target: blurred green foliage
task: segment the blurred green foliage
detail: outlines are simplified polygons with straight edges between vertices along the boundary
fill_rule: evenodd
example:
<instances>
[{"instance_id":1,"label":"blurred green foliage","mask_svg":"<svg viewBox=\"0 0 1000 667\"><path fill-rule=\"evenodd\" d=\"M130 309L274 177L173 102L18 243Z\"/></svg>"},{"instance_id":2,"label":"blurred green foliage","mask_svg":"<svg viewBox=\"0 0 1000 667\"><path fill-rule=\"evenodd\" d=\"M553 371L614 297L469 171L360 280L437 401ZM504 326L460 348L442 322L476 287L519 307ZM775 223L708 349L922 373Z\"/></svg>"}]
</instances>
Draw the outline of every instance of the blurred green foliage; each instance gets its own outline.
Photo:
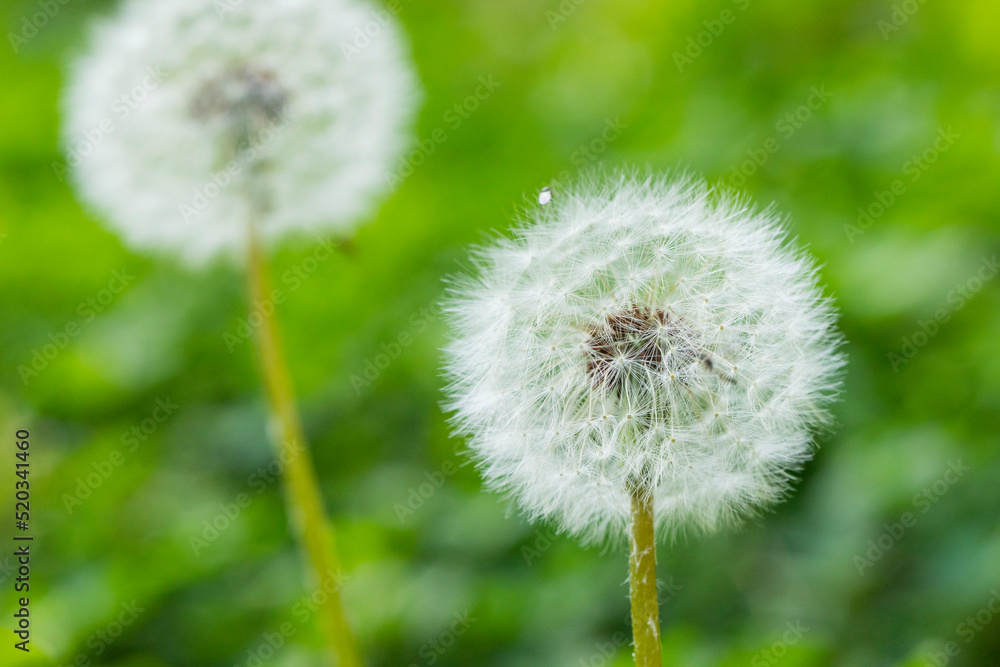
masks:
<instances>
[{"instance_id":1,"label":"blurred green foliage","mask_svg":"<svg viewBox=\"0 0 1000 667\"><path fill-rule=\"evenodd\" d=\"M996 280L972 281L1000 246L1000 6L987 0L765 0L410 2L400 12L427 94L417 134L446 133L345 252L321 263L289 294L281 312L306 424L347 569L346 600L372 666L629 665L626 560L621 549L586 548L507 514L505 500L485 491L440 412L439 348L446 333L434 310L445 275L459 269L467 245L508 226L526 198L592 164L687 168L740 188L788 213L794 232L824 264L823 279L840 305L850 364L834 434L824 437L792 500L740 532L662 546L664 650L671 665L1000 665L1000 622L988 608L1000 582L1000 349L1000 291ZM17 428L31 428L35 547L31 603L37 664L120 666L245 665L262 651L270 665L316 665L323 640L311 617L278 486L270 480L263 406L250 343L226 344L246 316L242 277L230 266L192 273L161 259L136 256L84 211L57 173L60 86L89 17L112 3L10 0L0 14L8 35L0 54L0 421L8 443ZM26 383L18 370L75 323L80 330ZM17 52L7 42L44 3L59 9ZM6 446L0 471L3 535L9 535L13 450ZM494 77L500 87L457 123L454 107L475 91L480 77ZM276 275L303 266L313 247L290 241L275 257ZM81 306L107 289L116 270L135 277L91 318ZM12 556L0 556L4 628L13 627ZM196 554L189 541L213 521L229 525ZM22 664L3 629L0 664ZM253 501L227 522L227 507L243 492ZM394 359L376 374L370 368L386 350ZM157 400L177 404L164 421Z\"/></svg>"}]
</instances>

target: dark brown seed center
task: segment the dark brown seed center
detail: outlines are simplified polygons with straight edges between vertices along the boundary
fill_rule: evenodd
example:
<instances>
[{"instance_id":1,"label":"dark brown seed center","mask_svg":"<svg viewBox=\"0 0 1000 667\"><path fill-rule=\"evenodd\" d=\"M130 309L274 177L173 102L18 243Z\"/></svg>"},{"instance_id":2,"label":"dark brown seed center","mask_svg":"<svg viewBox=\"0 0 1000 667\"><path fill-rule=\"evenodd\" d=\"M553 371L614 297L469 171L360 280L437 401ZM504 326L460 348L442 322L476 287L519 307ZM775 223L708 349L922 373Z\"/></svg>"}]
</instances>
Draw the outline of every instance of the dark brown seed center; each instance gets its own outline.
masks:
<instances>
[{"instance_id":1,"label":"dark brown seed center","mask_svg":"<svg viewBox=\"0 0 1000 667\"><path fill-rule=\"evenodd\" d=\"M288 95L273 71L241 65L229 69L219 75L206 80L196 92L191 103L191 113L194 118L205 121L222 117L233 134L238 149L242 150L269 124L282 119L287 111Z\"/></svg>"},{"instance_id":2,"label":"dark brown seed center","mask_svg":"<svg viewBox=\"0 0 1000 667\"><path fill-rule=\"evenodd\" d=\"M661 311L651 312L645 308L633 307L608 316L605 322L592 330L586 348L588 374L594 387L620 392L630 377L657 371L663 360L659 337Z\"/></svg>"},{"instance_id":3,"label":"dark brown seed center","mask_svg":"<svg viewBox=\"0 0 1000 667\"><path fill-rule=\"evenodd\" d=\"M676 316L665 310L634 306L608 316L603 324L589 329L590 336L585 346L588 375L595 389L606 389L620 394L627 384L637 388L651 384L653 375L668 370L677 372L696 361L702 362L708 370L712 370L710 357L697 346L692 331Z\"/></svg>"}]
</instances>

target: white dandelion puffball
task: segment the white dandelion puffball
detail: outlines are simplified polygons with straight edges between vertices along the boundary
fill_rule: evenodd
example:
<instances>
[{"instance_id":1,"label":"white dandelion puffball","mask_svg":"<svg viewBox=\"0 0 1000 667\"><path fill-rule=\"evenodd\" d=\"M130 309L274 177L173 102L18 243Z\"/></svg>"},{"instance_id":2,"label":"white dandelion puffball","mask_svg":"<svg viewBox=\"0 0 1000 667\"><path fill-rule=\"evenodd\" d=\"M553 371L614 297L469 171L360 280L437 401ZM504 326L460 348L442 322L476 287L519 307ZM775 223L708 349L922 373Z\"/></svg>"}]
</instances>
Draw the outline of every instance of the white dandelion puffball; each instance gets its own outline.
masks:
<instances>
[{"instance_id":1,"label":"white dandelion puffball","mask_svg":"<svg viewBox=\"0 0 1000 667\"><path fill-rule=\"evenodd\" d=\"M63 140L72 177L83 196L129 243L140 249L172 251L195 263L245 248L249 219L267 242L291 232L348 232L388 188L394 163L408 144L419 88L401 32L390 14L362 0L127 0L116 15L97 24L89 51L75 63L65 98Z\"/></svg>"},{"instance_id":2,"label":"white dandelion puffball","mask_svg":"<svg viewBox=\"0 0 1000 667\"><path fill-rule=\"evenodd\" d=\"M592 542L621 537L628 526L631 496L652 497L657 528L671 534L684 527L707 532L732 523L780 500L812 449L811 430L827 421L826 406L836 393L842 365L833 309L817 285L816 268L808 256L790 247L778 217L772 211L758 212L739 199L714 193L701 181L615 174L554 193L549 205L533 207L513 238L497 241L475 252L476 275L457 279L448 308L454 336L446 349L449 407L490 485L511 495L530 519L551 519L563 530Z\"/></svg>"}]
</instances>

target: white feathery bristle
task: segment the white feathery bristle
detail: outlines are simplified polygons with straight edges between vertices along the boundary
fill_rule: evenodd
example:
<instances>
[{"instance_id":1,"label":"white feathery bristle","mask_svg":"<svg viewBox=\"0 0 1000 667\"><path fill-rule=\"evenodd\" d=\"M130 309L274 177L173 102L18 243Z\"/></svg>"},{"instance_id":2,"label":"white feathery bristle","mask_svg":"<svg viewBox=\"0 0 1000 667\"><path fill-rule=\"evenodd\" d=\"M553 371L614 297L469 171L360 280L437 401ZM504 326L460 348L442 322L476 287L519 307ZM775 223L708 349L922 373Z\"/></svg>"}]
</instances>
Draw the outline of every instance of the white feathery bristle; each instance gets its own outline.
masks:
<instances>
[{"instance_id":1,"label":"white feathery bristle","mask_svg":"<svg viewBox=\"0 0 1000 667\"><path fill-rule=\"evenodd\" d=\"M365 0L242 0L235 2L196 0L126 0L116 15L96 24L89 49L74 65L65 97L63 139L72 176L84 199L130 244L140 249L177 253L194 265L222 254L234 255L245 247L249 220L267 243L290 233L348 232L366 216L389 187L392 164L411 140L410 131L419 92L403 37L393 18ZM373 36L363 31L373 25L379 31Z\"/></svg>"},{"instance_id":2,"label":"white feathery bristle","mask_svg":"<svg viewBox=\"0 0 1000 667\"><path fill-rule=\"evenodd\" d=\"M781 499L812 449L812 430L828 421L827 406L838 390L842 360L832 304L822 296L813 261L789 243L779 217L689 178L644 177L620 173L578 184L543 207L533 207L512 239L501 239L474 251L475 273L457 280L447 307L454 338L446 348L449 404L458 432L464 436L490 485L511 495L530 519L550 519L564 530L592 542L623 536L629 520L631 491L652 493L659 534L673 534L685 527L707 532L732 524Z\"/></svg>"}]
</instances>

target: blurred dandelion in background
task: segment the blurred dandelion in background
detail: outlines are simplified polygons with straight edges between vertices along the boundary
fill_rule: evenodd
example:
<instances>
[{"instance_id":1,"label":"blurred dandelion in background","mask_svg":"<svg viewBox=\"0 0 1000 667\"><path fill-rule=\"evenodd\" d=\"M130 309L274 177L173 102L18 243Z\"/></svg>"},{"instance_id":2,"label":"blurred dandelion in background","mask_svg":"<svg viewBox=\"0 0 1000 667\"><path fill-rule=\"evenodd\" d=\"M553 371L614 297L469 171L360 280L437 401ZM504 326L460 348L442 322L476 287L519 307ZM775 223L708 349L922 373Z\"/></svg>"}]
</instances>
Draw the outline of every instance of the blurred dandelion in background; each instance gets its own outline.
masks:
<instances>
[{"instance_id":1,"label":"blurred dandelion in background","mask_svg":"<svg viewBox=\"0 0 1000 667\"><path fill-rule=\"evenodd\" d=\"M233 8L197 0L131 0L113 17L96 25L89 50L75 64L65 98L64 138L78 191L125 240L139 249L179 253L188 261L201 262L222 253L243 253L247 240L246 227L250 219L265 243L291 232L349 231L368 214L387 189L386 170L408 144L419 87L398 27L391 22L362 48L345 54L341 45L352 42L355 28L369 20L373 8L361 0L271 2L244 0ZM113 132L101 131L113 117Z\"/></svg>"},{"instance_id":2,"label":"blurred dandelion in background","mask_svg":"<svg viewBox=\"0 0 1000 667\"><path fill-rule=\"evenodd\" d=\"M193 0L132 0L94 30L91 49L76 62L65 99L65 138L74 180L82 196L131 246L178 255L189 264L202 264L221 255L246 256L252 310L265 312L273 287L263 248L288 233L348 232L368 214L387 189L386 168L408 144L419 86L399 30L390 20L362 49L343 50L358 28L370 20L374 8L361 0L291 0L283 2L247 0L231 5ZM362 661L340 601L340 565L296 407L279 327L272 314L259 327L260 357L272 415L272 439L284 468L289 516L311 567L313 586L326 591L325 626L339 665L354 667Z\"/></svg>"}]
</instances>

